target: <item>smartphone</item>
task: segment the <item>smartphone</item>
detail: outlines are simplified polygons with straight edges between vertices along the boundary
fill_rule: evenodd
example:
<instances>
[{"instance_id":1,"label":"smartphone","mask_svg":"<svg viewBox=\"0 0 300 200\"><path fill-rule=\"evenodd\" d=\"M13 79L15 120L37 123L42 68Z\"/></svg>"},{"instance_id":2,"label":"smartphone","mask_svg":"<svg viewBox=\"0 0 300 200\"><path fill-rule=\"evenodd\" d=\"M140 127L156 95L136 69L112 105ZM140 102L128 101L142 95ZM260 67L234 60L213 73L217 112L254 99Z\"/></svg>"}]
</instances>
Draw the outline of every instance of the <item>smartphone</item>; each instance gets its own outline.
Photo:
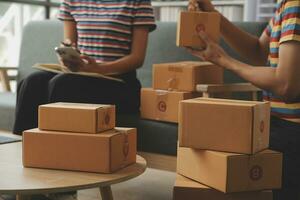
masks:
<instances>
[{"instance_id":1,"label":"smartphone","mask_svg":"<svg viewBox=\"0 0 300 200\"><path fill-rule=\"evenodd\" d=\"M80 59L80 52L74 48L72 47L55 47L55 51L59 57L63 59L64 60L69 61L67 60L71 61L77 58ZM77 71L78 71L79 67L80 66L67 66L70 70L74 72Z\"/></svg>"}]
</instances>

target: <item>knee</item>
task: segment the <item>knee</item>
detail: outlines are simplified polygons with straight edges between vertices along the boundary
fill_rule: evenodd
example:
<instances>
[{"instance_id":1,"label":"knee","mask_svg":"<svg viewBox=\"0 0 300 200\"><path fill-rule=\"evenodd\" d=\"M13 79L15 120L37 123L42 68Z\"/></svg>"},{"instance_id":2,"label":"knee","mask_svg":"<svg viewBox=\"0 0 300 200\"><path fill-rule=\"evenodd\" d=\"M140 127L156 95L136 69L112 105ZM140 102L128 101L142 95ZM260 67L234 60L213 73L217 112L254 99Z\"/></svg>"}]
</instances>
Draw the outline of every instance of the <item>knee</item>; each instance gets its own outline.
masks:
<instances>
[{"instance_id":1,"label":"knee","mask_svg":"<svg viewBox=\"0 0 300 200\"><path fill-rule=\"evenodd\" d=\"M68 88L72 82L72 75L70 74L61 74L57 75L50 80L48 85L49 97L49 102L61 101L61 98L66 95L64 94L67 92Z\"/></svg>"},{"instance_id":2,"label":"knee","mask_svg":"<svg viewBox=\"0 0 300 200\"><path fill-rule=\"evenodd\" d=\"M49 81L49 88L52 89L60 88L65 86L69 84L70 84L72 77L72 75L70 74L58 74Z\"/></svg>"},{"instance_id":3,"label":"knee","mask_svg":"<svg viewBox=\"0 0 300 200\"><path fill-rule=\"evenodd\" d=\"M48 81L47 77L46 79L47 74L42 72L36 72L34 73L33 73L29 75L25 78L21 80L18 84L18 88L23 87L29 87L31 88L40 87L43 83Z\"/></svg>"}]
</instances>

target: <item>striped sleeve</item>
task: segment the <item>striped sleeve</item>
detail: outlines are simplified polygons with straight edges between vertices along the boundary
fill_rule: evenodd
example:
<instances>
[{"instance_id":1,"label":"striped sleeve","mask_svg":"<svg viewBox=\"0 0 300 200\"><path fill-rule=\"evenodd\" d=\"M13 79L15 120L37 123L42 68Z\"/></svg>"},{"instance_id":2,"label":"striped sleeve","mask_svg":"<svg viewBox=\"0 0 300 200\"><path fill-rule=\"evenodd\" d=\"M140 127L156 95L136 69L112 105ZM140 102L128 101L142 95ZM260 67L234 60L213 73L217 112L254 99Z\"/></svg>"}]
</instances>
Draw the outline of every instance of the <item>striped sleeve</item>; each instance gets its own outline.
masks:
<instances>
[{"instance_id":1,"label":"striped sleeve","mask_svg":"<svg viewBox=\"0 0 300 200\"><path fill-rule=\"evenodd\" d=\"M292 40L299 41L300 41L300 1L288 1L286 4L282 13L282 24L280 40L279 42L281 43Z\"/></svg>"},{"instance_id":2,"label":"striped sleeve","mask_svg":"<svg viewBox=\"0 0 300 200\"><path fill-rule=\"evenodd\" d=\"M152 31L156 29L156 26L155 21L153 8L151 4L151 0L137 0L134 7L133 18L133 25L136 26L145 26L149 27L149 30Z\"/></svg>"},{"instance_id":3,"label":"striped sleeve","mask_svg":"<svg viewBox=\"0 0 300 200\"><path fill-rule=\"evenodd\" d=\"M60 6L59 12L58 15L58 19L64 21L74 21L74 19L72 15L71 14L71 4L70 0L63 0Z\"/></svg>"}]
</instances>

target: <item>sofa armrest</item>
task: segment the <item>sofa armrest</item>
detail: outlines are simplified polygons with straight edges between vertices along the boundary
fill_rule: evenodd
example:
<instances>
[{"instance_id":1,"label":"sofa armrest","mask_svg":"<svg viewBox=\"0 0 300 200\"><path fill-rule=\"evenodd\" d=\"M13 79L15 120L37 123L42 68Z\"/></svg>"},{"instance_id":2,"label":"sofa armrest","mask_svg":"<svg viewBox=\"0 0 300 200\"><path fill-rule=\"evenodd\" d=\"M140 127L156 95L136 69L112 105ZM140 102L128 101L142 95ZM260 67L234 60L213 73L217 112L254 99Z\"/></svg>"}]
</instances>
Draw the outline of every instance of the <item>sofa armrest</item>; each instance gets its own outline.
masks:
<instances>
[{"instance_id":1,"label":"sofa armrest","mask_svg":"<svg viewBox=\"0 0 300 200\"><path fill-rule=\"evenodd\" d=\"M10 77L8 75L7 71L10 70L17 70L17 67L0 66L0 81L2 85L5 92L9 92L11 91L10 82Z\"/></svg>"},{"instance_id":2,"label":"sofa armrest","mask_svg":"<svg viewBox=\"0 0 300 200\"><path fill-rule=\"evenodd\" d=\"M212 97L216 94L225 94L225 96L232 94L230 93L239 92L248 92L252 93L252 100L258 100L258 95L256 94L262 90L258 88L250 83L233 83L231 84L198 84L196 87L196 88L198 92L202 92L204 97Z\"/></svg>"}]
</instances>

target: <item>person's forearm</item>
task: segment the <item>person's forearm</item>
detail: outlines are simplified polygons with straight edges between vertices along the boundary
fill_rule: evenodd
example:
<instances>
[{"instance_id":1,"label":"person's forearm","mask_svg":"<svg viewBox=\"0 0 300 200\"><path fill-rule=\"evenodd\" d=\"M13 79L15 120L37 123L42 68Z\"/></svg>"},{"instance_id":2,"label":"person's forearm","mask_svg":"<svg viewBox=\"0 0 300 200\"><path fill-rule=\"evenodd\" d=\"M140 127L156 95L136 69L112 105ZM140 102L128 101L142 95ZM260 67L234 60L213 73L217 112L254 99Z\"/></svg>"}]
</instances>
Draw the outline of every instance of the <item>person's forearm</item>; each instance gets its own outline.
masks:
<instances>
[{"instance_id":1,"label":"person's forearm","mask_svg":"<svg viewBox=\"0 0 300 200\"><path fill-rule=\"evenodd\" d=\"M297 92L290 92L288 88L289 84L288 82L283 80L279 75L275 68L270 67L266 66L260 66L254 67L236 60L235 59L231 59L225 64L229 67L227 68L232 71L242 78L250 82L260 88L264 90L270 91L280 96L285 100L288 101L292 101L300 95L295 93Z\"/></svg>"},{"instance_id":2,"label":"person's forearm","mask_svg":"<svg viewBox=\"0 0 300 200\"><path fill-rule=\"evenodd\" d=\"M247 59L251 64L258 65L265 65L267 61L267 55L260 43L259 38L251 35L248 33L240 29L233 24L227 19L223 16L222 15L221 24L221 33L225 41L237 52L243 57Z\"/></svg>"},{"instance_id":3,"label":"person's forearm","mask_svg":"<svg viewBox=\"0 0 300 200\"><path fill-rule=\"evenodd\" d=\"M129 55L120 59L110 62L99 64L98 63L98 67L95 67L95 73L99 73L108 75L113 74L120 74L128 72L136 69L142 66L143 64L144 59L141 59L137 58L133 55Z\"/></svg>"}]
</instances>

